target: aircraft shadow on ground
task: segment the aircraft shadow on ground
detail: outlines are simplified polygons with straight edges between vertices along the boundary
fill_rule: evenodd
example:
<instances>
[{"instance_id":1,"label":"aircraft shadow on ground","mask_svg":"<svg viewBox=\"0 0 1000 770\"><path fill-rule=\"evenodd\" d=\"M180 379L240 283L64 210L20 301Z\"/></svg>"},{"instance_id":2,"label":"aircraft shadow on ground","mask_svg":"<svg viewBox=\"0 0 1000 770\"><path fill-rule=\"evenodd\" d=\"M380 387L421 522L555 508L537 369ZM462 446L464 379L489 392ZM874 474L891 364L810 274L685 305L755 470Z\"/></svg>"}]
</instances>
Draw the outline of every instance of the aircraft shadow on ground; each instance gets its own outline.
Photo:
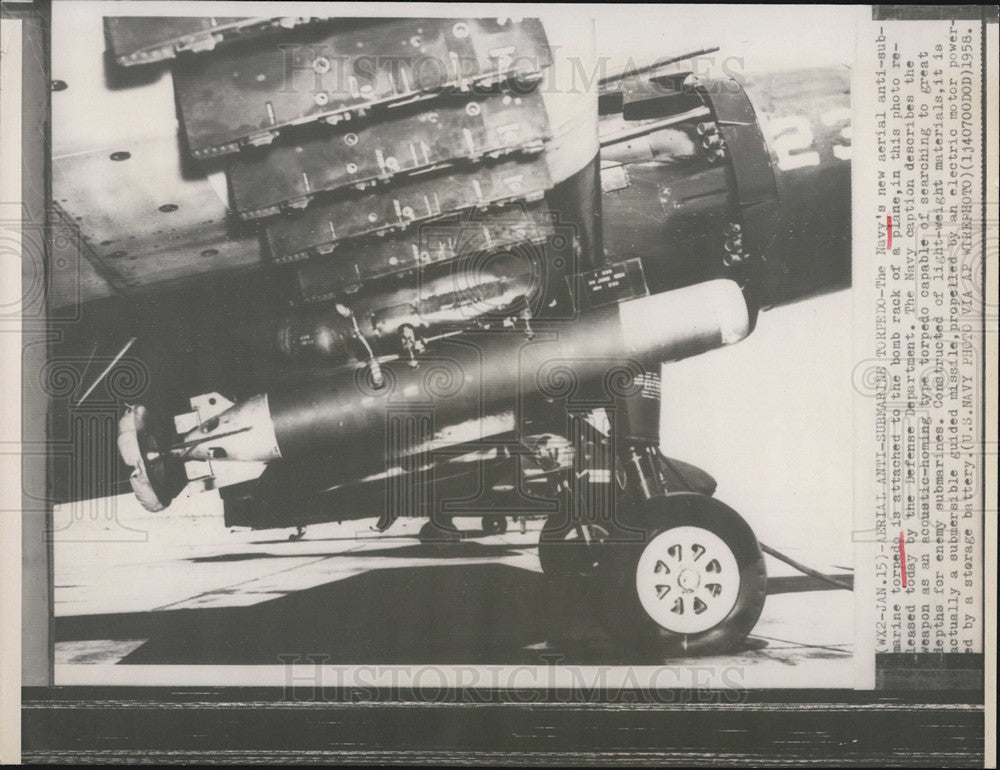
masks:
<instances>
[{"instance_id":1,"label":"aircraft shadow on ground","mask_svg":"<svg viewBox=\"0 0 1000 770\"><path fill-rule=\"evenodd\" d=\"M120 662L128 664L280 664L283 656L317 656L332 664L522 663L544 666L543 651L525 648L542 643L550 636L552 612L544 575L504 565L490 564L377 569L250 606L61 617L55 619L56 642L90 639L148 639ZM584 658L602 632L582 624L579 652Z\"/></svg>"},{"instance_id":2,"label":"aircraft shadow on ground","mask_svg":"<svg viewBox=\"0 0 1000 770\"><path fill-rule=\"evenodd\" d=\"M55 622L56 641L147 639L120 662L126 664L277 665L298 656L304 664L317 659L329 664L561 664L657 665L671 662L671 657L653 646L627 650L614 641L586 589L567 592L565 585L557 589L540 573L500 564L479 565L446 565L377 569L250 606L58 617ZM791 578L777 578L776 593L820 588ZM760 640L748 639L746 650L762 647Z\"/></svg>"},{"instance_id":3,"label":"aircraft shadow on ground","mask_svg":"<svg viewBox=\"0 0 1000 770\"><path fill-rule=\"evenodd\" d=\"M408 559L425 559L496 558L514 555L521 551L535 550L536 545L489 544L467 541L451 543L440 546L433 544L417 544L395 547L366 549L362 551L353 549L337 553L292 551L285 553L274 553L255 551L189 558L185 561L193 563L213 563L259 559L304 558L334 558L347 557L354 558L383 557Z\"/></svg>"}]
</instances>

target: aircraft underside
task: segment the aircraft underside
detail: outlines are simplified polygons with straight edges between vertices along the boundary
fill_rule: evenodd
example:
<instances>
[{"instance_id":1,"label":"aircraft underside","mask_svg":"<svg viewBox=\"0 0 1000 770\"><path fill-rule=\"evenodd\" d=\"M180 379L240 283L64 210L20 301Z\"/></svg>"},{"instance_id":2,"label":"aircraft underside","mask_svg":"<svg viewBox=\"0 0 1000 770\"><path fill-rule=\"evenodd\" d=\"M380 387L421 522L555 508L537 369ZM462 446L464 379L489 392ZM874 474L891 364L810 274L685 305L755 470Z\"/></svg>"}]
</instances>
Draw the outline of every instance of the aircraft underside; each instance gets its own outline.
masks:
<instances>
[{"instance_id":1,"label":"aircraft underside","mask_svg":"<svg viewBox=\"0 0 1000 770\"><path fill-rule=\"evenodd\" d=\"M446 546L458 537L452 518L477 515L490 535L525 517L544 517L538 556L549 578L586 585L629 640L657 637L695 652L733 648L751 631L763 607L767 583L761 546L741 515L713 497L715 482L706 472L660 452L661 366L742 340L765 309L844 286L849 278L850 113L847 75L812 69L752 79L702 79L682 66L696 51L590 81L590 87L560 88L555 77L569 62L599 61L573 27L556 29L536 19L171 19L107 18L104 31L116 98L157 87L141 73L170 74L180 130L159 132L121 151L68 154L55 162L54 194L67 221L77 221L88 263L86 323L71 328L55 349L83 351L110 326L129 326L130 354L145 363L151 387L141 398L125 398L115 439L132 489L145 507L168 517L175 498L218 489L229 527L280 528L375 517L382 532L400 518L428 518L420 538ZM170 198L141 193L143 174L167 152L183 169ZM53 418L71 423L81 398ZM66 491L66 498L94 494L87 488ZM94 183L120 188L89 195Z\"/></svg>"}]
</instances>

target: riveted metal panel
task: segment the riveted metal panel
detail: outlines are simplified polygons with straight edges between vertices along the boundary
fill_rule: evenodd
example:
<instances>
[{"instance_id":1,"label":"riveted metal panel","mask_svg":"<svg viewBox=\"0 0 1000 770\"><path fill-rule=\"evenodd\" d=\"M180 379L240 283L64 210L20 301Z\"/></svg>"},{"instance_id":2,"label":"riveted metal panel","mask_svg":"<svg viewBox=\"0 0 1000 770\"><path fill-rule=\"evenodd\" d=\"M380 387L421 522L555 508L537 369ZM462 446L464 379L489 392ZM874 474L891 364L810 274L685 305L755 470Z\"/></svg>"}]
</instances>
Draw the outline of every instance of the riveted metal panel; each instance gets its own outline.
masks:
<instances>
[{"instance_id":1,"label":"riveted metal panel","mask_svg":"<svg viewBox=\"0 0 1000 770\"><path fill-rule=\"evenodd\" d=\"M463 91L511 79L537 80L551 60L544 30L537 18L522 21L477 19L415 19L369 21L362 34L358 34L359 21L345 20L300 30L286 40L274 37L266 46L232 46L211 55L179 60L174 71L175 89L189 148L194 157L203 158L233 152L246 145L268 143L290 126L321 120L335 123L378 107L437 96L445 89L456 88Z\"/></svg>"},{"instance_id":2,"label":"riveted metal panel","mask_svg":"<svg viewBox=\"0 0 1000 770\"><path fill-rule=\"evenodd\" d=\"M317 201L301 212L267 221L265 230L273 259L283 261L329 252L342 240L380 232L407 228L417 223L459 211L522 200L532 201L542 197L551 184L544 158L510 160L477 168L474 173L442 173L409 177L386 189L359 196L323 203Z\"/></svg>"},{"instance_id":3,"label":"riveted metal panel","mask_svg":"<svg viewBox=\"0 0 1000 770\"><path fill-rule=\"evenodd\" d=\"M299 142L246 151L234 157L227 171L234 208L243 218L256 218L275 214L290 206L303 207L314 195L347 186L373 185L403 174L517 152L540 153L549 134L549 123L541 95L533 92L522 95L506 93L478 99L468 97L438 100L421 109L409 109L386 120L340 130L326 129Z\"/></svg>"},{"instance_id":4,"label":"riveted metal panel","mask_svg":"<svg viewBox=\"0 0 1000 770\"><path fill-rule=\"evenodd\" d=\"M209 51L223 44L240 40L253 39L315 21L320 17L104 17L105 36L109 52L116 62L124 67L153 63L175 58L180 53Z\"/></svg>"},{"instance_id":5,"label":"riveted metal panel","mask_svg":"<svg viewBox=\"0 0 1000 770\"><path fill-rule=\"evenodd\" d=\"M165 138L133 143L128 150L98 150L52 160L54 200L69 221L73 223L99 271L119 290L135 288L221 271L260 265L260 243L255 228L230 215L207 176L178 166L174 139Z\"/></svg>"},{"instance_id":6,"label":"riveted metal panel","mask_svg":"<svg viewBox=\"0 0 1000 770\"><path fill-rule=\"evenodd\" d=\"M509 206L496 210L458 214L428 223L408 231L342 245L328 256L312 258L296 265L296 274L304 301L320 301L341 296L369 280L420 269L461 258L473 258L477 255L520 249L543 243L557 231L551 215L541 201L534 204Z\"/></svg>"}]
</instances>

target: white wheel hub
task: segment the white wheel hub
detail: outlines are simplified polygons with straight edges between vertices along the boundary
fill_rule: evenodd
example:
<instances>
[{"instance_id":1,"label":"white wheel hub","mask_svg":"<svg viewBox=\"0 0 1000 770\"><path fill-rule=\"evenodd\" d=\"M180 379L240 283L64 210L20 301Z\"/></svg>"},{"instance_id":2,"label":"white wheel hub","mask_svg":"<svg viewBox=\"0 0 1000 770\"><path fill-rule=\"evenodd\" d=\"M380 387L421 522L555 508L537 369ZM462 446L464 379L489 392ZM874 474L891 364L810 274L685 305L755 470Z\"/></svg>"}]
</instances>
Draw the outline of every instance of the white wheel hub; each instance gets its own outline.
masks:
<instances>
[{"instance_id":1,"label":"white wheel hub","mask_svg":"<svg viewBox=\"0 0 1000 770\"><path fill-rule=\"evenodd\" d=\"M641 604L649 616L666 630L680 634L694 634L709 630L725 619L736 604L740 587L739 567L731 549L720 537L705 529L693 526L679 526L660 533L648 543L640 556L636 569L636 587Z\"/></svg>"}]
</instances>

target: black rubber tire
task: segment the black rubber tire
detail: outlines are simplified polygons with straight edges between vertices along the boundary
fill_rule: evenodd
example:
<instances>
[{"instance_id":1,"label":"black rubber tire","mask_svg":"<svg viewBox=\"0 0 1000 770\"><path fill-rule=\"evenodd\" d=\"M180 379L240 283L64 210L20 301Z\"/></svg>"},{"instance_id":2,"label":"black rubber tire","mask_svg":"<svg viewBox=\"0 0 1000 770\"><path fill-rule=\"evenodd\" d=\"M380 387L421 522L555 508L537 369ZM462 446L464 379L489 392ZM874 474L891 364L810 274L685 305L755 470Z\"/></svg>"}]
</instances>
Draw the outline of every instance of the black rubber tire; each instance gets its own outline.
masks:
<instances>
[{"instance_id":1,"label":"black rubber tire","mask_svg":"<svg viewBox=\"0 0 1000 770\"><path fill-rule=\"evenodd\" d=\"M483 530L486 535L501 535L507 532L508 526L507 517L501 514L487 514L482 517L481 524Z\"/></svg>"},{"instance_id":2,"label":"black rubber tire","mask_svg":"<svg viewBox=\"0 0 1000 770\"><path fill-rule=\"evenodd\" d=\"M626 645L647 648L652 641L665 646L668 652L680 654L701 654L730 652L741 647L760 617L767 594L767 579L763 554L749 525L733 510L716 499L693 493L681 493L642 502L632 511L631 524L646 534L639 541L628 543L613 543L607 546L608 556L601 561L602 577L599 582L600 611L609 629ZM647 543L663 532L681 526L694 526L713 532L727 545L735 558L739 570L740 584L736 602L727 615L713 627L697 633L681 634L664 629L643 609L636 587L636 565Z\"/></svg>"},{"instance_id":3,"label":"black rubber tire","mask_svg":"<svg viewBox=\"0 0 1000 770\"><path fill-rule=\"evenodd\" d=\"M605 558L606 552L601 542L590 545L583 541L577 529L568 525L557 517L550 517L546 521L540 534L538 549L539 560L544 574L551 578L593 578L600 572L601 561ZM589 531L594 541L605 541L610 535L609 528L600 524L589 524Z\"/></svg>"},{"instance_id":4,"label":"black rubber tire","mask_svg":"<svg viewBox=\"0 0 1000 770\"><path fill-rule=\"evenodd\" d=\"M420 530L418 536L421 543L427 545L431 545L441 548L446 548L461 541L461 534L451 521L445 522L426 521Z\"/></svg>"}]
</instances>

